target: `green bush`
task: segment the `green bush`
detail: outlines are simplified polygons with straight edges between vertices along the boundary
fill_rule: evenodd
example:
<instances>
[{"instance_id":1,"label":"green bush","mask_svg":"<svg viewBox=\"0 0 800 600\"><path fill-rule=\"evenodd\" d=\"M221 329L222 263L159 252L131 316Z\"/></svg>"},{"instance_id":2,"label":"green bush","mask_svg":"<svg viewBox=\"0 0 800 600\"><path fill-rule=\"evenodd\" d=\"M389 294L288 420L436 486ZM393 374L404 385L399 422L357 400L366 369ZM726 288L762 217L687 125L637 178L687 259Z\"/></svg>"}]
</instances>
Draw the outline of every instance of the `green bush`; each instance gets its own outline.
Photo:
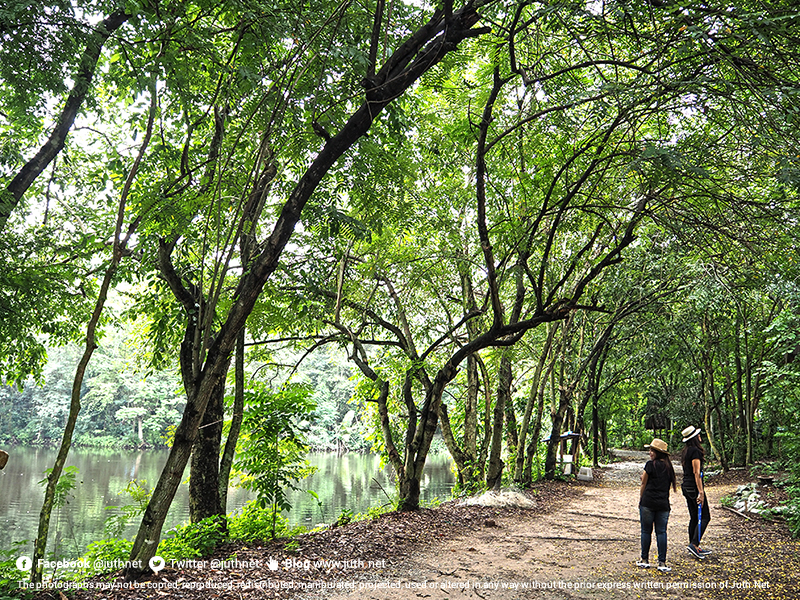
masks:
<instances>
[{"instance_id":1,"label":"green bush","mask_svg":"<svg viewBox=\"0 0 800 600\"><path fill-rule=\"evenodd\" d=\"M86 551L79 561L89 564L81 576L90 577L104 573L117 570L119 569L100 566L103 564L112 564L115 562L123 563L128 560L132 549L133 544L130 540L111 538L93 542L88 545Z\"/></svg>"},{"instance_id":2,"label":"green bush","mask_svg":"<svg viewBox=\"0 0 800 600\"><path fill-rule=\"evenodd\" d=\"M228 531L230 539L245 542L254 542L267 540L273 538L273 524L275 525L276 537L289 537L306 531L303 526L290 527L288 520L279 514L275 515L275 509L271 507L263 508L255 501L251 501L243 507L240 514L228 516Z\"/></svg>"},{"instance_id":3,"label":"green bush","mask_svg":"<svg viewBox=\"0 0 800 600\"><path fill-rule=\"evenodd\" d=\"M789 498L787 505L788 510L784 513L786 518L789 529L794 537L800 537L800 485L791 485L786 488Z\"/></svg>"},{"instance_id":4,"label":"green bush","mask_svg":"<svg viewBox=\"0 0 800 600\"><path fill-rule=\"evenodd\" d=\"M157 554L167 560L171 559L176 560L180 559L202 557L211 554L218 546L227 541L227 518L219 516L214 516L202 520L197 523L185 524L170 530L167 537L161 541L158 547Z\"/></svg>"}]
</instances>

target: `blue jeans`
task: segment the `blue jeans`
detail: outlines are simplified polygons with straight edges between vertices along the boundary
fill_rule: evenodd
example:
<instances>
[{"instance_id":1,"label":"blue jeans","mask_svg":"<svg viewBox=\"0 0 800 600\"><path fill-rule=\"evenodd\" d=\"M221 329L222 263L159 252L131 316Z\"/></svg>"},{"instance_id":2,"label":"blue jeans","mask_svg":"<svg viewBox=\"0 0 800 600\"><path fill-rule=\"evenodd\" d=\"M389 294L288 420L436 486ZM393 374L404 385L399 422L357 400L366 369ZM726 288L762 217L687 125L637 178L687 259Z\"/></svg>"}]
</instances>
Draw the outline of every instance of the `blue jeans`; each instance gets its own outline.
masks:
<instances>
[{"instance_id":1,"label":"blue jeans","mask_svg":"<svg viewBox=\"0 0 800 600\"><path fill-rule=\"evenodd\" d=\"M641 540L641 559L648 562L652 536L652 531L655 526L659 562L666 562L667 546L667 527L670 511L655 511L646 507L640 506Z\"/></svg>"},{"instance_id":2,"label":"blue jeans","mask_svg":"<svg viewBox=\"0 0 800 600\"><path fill-rule=\"evenodd\" d=\"M689 512L690 521L688 527L689 542L698 548L700 544L700 539L708 526L711 517L707 497L705 502L702 507L702 521L698 532L698 509L697 498L698 494L696 492L692 498L690 495L684 494Z\"/></svg>"}]
</instances>

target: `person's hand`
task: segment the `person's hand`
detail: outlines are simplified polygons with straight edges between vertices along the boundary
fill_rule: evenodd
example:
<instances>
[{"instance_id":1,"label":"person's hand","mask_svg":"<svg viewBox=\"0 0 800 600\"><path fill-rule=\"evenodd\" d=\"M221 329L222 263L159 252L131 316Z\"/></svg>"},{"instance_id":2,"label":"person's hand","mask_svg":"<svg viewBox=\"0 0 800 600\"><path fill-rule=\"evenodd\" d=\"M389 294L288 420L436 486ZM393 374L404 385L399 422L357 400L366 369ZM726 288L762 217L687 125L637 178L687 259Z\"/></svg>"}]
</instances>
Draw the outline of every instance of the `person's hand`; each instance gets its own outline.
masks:
<instances>
[{"instance_id":1,"label":"person's hand","mask_svg":"<svg viewBox=\"0 0 800 600\"><path fill-rule=\"evenodd\" d=\"M699 504L703 504L705 497L705 495L703 491L700 491L697 498L697 503Z\"/></svg>"}]
</instances>

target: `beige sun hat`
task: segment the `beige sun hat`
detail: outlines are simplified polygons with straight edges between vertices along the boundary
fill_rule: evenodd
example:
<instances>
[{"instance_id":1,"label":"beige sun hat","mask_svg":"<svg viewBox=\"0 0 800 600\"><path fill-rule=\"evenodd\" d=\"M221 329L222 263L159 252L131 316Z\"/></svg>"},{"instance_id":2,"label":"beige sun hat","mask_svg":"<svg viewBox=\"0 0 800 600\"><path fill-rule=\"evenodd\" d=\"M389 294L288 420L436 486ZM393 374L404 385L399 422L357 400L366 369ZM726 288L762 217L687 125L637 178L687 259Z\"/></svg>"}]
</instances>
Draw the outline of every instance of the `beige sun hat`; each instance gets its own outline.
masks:
<instances>
[{"instance_id":1,"label":"beige sun hat","mask_svg":"<svg viewBox=\"0 0 800 600\"><path fill-rule=\"evenodd\" d=\"M681 433L684 439L681 441L685 442L701 433L700 429L693 426L687 426Z\"/></svg>"},{"instance_id":2,"label":"beige sun hat","mask_svg":"<svg viewBox=\"0 0 800 600\"><path fill-rule=\"evenodd\" d=\"M666 443L662 440L658 438L654 438L651 443L644 446L646 448L653 448L663 453L668 454L668 447Z\"/></svg>"}]
</instances>

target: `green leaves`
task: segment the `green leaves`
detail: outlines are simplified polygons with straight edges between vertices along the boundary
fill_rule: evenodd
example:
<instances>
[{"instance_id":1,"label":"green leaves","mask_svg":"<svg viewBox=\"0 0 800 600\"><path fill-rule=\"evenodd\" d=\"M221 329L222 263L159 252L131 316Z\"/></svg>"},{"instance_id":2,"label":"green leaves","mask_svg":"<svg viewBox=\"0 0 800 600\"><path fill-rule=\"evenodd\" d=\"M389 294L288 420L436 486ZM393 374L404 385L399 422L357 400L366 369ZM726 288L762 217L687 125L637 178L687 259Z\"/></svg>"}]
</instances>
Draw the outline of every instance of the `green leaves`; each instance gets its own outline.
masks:
<instances>
[{"instance_id":1,"label":"green leaves","mask_svg":"<svg viewBox=\"0 0 800 600\"><path fill-rule=\"evenodd\" d=\"M290 385L275 393L262 389L245 393L246 412L243 420L238 457L234 467L246 473L243 485L257 493L259 507L273 510L272 538L277 534L277 514L291 509L285 489L294 489L294 482L311 474L313 470L303 458L307 446L303 438L304 427L301 422L315 409L310 400L310 390L302 386Z\"/></svg>"},{"instance_id":2,"label":"green leaves","mask_svg":"<svg viewBox=\"0 0 800 600\"><path fill-rule=\"evenodd\" d=\"M63 470L56 485L53 503L53 508L61 508L68 502L68 498L71 492L77 485L78 468L74 466L66 466ZM38 482L41 485L46 485L53 468L45 469L45 478Z\"/></svg>"}]
</instances>

